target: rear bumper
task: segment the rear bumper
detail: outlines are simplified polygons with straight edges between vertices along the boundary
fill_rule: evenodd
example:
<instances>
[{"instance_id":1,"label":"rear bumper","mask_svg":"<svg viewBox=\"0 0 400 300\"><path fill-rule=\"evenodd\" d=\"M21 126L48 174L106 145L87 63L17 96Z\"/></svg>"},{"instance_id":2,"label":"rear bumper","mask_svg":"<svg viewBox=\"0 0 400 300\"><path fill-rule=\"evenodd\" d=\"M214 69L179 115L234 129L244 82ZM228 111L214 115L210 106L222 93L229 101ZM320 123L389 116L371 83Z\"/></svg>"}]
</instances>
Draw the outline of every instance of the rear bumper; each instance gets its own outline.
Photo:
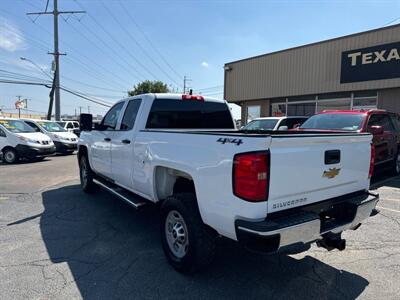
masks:
<instances>
[{"instance_id":1,"label":"rear bumper","mask_svg":"<svg viewBox=\"0 0 400 300\"><path fill-rule=\"evenodd\" d=\"M58 152L62 153L69 152L77 150L77 143L64 143L55 141L54 143L56 148L56 152Z\"/></svg>"},{"instance_id":2,"label":"rear bumper","mask_svg":"<svg viewBox=\"0 0 400 300\"><path fill-rule=\"evenodd\" d=\"M235 225L237 238L239 242L244 244L248 248L260 252L275 252L283 247L298 244L307 244L323 238L324 235L330 233L339 233L348 229L357 229L361 223L371 215L379 199L379 195L375 195L367 192L362 192L331 199L303 207L270 214L267 219L260 222L253 222L245 220L236 220Z\"/></svg>"},{"instance_id":3,"label":"rear bumper","mask_svg":"<svg viewBox=\"0 0 400 300\"><path fill-rule=\"evenodd\" d=\"M30 146L20 144L15 147L20 157L29 158L42 157L49 156L54 154L56 150L56 147L54 146L49 147L45 148L38 148Z\"/></svg>"}]
</instances>

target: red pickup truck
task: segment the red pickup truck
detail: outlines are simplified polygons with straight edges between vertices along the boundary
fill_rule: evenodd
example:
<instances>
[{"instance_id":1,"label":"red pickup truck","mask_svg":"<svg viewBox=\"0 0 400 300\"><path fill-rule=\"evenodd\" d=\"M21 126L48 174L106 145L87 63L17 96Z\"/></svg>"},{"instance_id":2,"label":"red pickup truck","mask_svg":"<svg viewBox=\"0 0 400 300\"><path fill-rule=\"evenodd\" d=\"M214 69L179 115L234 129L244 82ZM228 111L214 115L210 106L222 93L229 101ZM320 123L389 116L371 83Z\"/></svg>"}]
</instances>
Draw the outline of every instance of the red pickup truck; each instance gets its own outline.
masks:
<instances>
[{"instance_id":1,"label":"red pickup truck","mask_svg":"<svg viewBox=\"0 0 400 300\"><path fill-rule=\"evenodd\" d=\"M373 136L373 143L375 147L375 166L384 167L389 167L395 175L400 174L400 115L382 110L373 109L375 110L346 110L324 111L317 114L311 117L298 128L298 130L318 129L321 130L337 130L361 132L370 132Z\"/></svg>"}]
</instances>

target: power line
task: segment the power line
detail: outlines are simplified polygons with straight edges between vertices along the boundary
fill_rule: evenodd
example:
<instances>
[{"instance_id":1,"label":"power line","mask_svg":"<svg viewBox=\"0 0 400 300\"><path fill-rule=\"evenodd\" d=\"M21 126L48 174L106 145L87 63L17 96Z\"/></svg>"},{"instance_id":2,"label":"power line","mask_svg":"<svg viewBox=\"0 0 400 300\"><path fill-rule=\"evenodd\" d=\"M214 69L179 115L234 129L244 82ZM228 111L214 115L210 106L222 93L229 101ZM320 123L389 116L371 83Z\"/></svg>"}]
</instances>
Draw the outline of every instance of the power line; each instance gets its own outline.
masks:
<instances>
[{"instance_id":1,"label":"power line","mask_svg":"<svg viewBox=\"0 0 400 300\"><path fill-rule=\"evenodd\" d=\"M116 77L120 78L119 82L114 80L113 78L107 79L103 77L99 77L98 71L88 64L84 62L77 56L70 54L64 59L68 60L77 65L84 66L85 68L83 71L92 77L105 83L110 86L110 81L112 81L117 85L124 87L120 82L123 81L128 82L114 73L108 70L94 60L88 56L82 53L76 48L71 45L65 41L62 42L69 48L80 54L80 56L85 58L88 61L105 71L105 74L112 74ZM10 29L8 29L19 37L19 38L28 40L36 47L48 52L49 48L50 48L47 43L39 39L39 38L27 35L26 36L22 36L17 32ZM39 29L48 34L52 33L46 29L35 22L34 23ZM0 10L16 18L20 18L21 17L3 9L1 7ZM30 4L30 2L26 2Z\"/></svg>"},{"instance_id":2,"label":"power line","mask_svg":"<svg viewBox=\"0 0 400 300\"><path fill-rule=\"evenodd\" d=\"M114 57L115 56L110 55L104 51L104 48L97 46L95 42L92 40L85 34L81 31L76 29L76 28L73 24L66 21L70 26L73 30L79 34L93 46L95 46L97 50L98 50L104 54L112 60L119 66L132 76L140 80L134 73L130 73L133 71L126 67L126 63L125 61L125 65L117 61ZM112 51L116 57L118 57L122 60L117 51L109 46L109 44L105 43L97 34L97 33L88 28L85 23L80 21L82 26L87 30L90 31L91 35L96 37L97 39L101 41L104 46ZM120 80L128 82L126 79L116 74L106 70L108 72L113 74L114 76L119 78ZM100 65L99 66L103 69L105 68Z\"/></svg>"},{"instance_id":3,"label":"power line","mask_svg":"<svg viewBox=\"0 0 400 300\"><path fill-rule=\"evenodd\" d=\"M400 20L400 17L398 17L389 22L381 26L383 27L387 26L399 20Z\"/></svg>"},{"instance_id":4,"label":"power line","mask_svg":"<svg viewBox=\"0 0 400 300\"><path fill-rule=\"evenodd\" d=\"M149 74L155 79L157 79L157 76L152 72L135 57L121 42L117 39L99 22L90 14L86 14L95 22L97 26L101 28L109 37L110 38L122 49L139 65ZM83 9L85 9L83 5L76 0L74 1ZM141 77L145 78L147 77L139 73Z\"/></svg>"},{"instance_id":5,"label":"power line","mask_svg":"<svg viewBox=\"0 0 400 300\"><path fill-rule=\"evenodd\" d=\"M145 32L143 31L139 25L132 16L129 12L129 11L125 6L122 1L118 1L118 3L121 7L124 12L126 13L129 18L135 25L145 38L148 42L152 48L160 57L163 61L178 78L182 78L182 76L176 71L162 54L152 42Z\"/></svg>"},{"instance_id":6,"label":"power line","mask_svg":"<svg viewBox=\"0 0 400 300\"><path fill-rule=\"evenodd\" d=\"M58 11L58 0L53 0L53 11L49 12L47 11L48 5L48 1L46 5L46 10L43 12L39 12L27 13L28 17L30 15L42 16L40 15L52 15L53 17L54 33L53 31L54 37L54 49L53 53L48 53L53 55L55 63L54 82L53 84L55 93L55 117L56 121L60 120L61 111L60 98L60 66L59 59L60 55L66 55L59 52L59 39L58 34L59 36L58 25L58 19L59 15L64 14L72 15L75 14L83 14L87 12L83 11Z\"/></svg>"},{"instance_id":7,"label":"power line","mask_svg":"<svg viewBox=\"0 0 400 300\"><path fill-rule=\"evenodd\" d=\"M168 78L173 82L179 86L179 83L174 79L166 72L164 70L149 54L143 47L136 39L121 23L114 15L110 9L105 5L103 1L101 1L101 3L104 8L112 18L126 34L127 35L133 40L136 45L154 65Z\"/></svg>"}]
</instances>

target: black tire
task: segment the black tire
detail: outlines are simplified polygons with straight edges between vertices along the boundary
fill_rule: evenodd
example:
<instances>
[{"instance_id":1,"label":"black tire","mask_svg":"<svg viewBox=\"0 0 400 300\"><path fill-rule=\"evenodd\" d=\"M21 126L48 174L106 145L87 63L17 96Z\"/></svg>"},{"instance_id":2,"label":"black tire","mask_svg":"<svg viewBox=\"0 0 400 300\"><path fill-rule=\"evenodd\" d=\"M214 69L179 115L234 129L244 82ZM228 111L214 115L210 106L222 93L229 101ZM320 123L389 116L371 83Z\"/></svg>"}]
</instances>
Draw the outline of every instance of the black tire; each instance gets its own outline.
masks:
<instances>
[{"instance_id":1,"label":"black tire","mask_svg":"<svg viewBox=\"0 0 400 300\"><path fill-rule=\"evenodd\" d=\"M90 167L90 165L88 159L86 155L82 155L79 162L80 174L80 181L82 190L87 193L92 193L96 190L97 186L96 185L93 181L94 174Z\"/></svg>"},{"instance_id":2,"label":"black tire","mask_svg":"<svg viewBox=\"0 0 400 300\"><path fill-rule=\"evenodd\" d=\"M30 161L35 162L39 162L44 160L46 158L44 157L33 157L35 158L31 158Z\"/></svg>"},{"instance_id":3,"label":"black tire","mask_svg":"<svg viewBox=\"0 0 400 300\"><path fill-rule=\"evenodd\" d=\"M17 151L13 148L7 148L3 150L3 158L2 158L4 162L8 164L12 164L18 162L19 160L19 156Z\"/></svg>"},{"instance_id":4,"label":"black tire","mask_svg":"<svg viewBox=\"0 0 400 300\"><path fill-rule=\"evenodd\" d=\"M392 173L392 174L396 176L399 175L400 175L400 149L396 154L394 159L392 163L392 169L391 167Z\"/></svg>"},{"instance_id":5,"label":"black tire","mask_svg":"<svg viewBox=\"0 0 400 300\"><path fill-rule=\"evenodd\" d=\"M170 264L179 272L188 274L193 273L208 265L212 260L215 254L217 234L203 223L199 212L195 195L191 193L180 193L167 198L163 203L161 207L161 234L163 250ZM185 238L188 242L185 253L179 258L171 248L168 241L174 238L172 234L173 230L169 230L171 223L166 221L170 214L175 214L176 212L181 216L185 224L186 233ZM166 234L168 230L171 234Z\"/></svg>"}]
</instances>

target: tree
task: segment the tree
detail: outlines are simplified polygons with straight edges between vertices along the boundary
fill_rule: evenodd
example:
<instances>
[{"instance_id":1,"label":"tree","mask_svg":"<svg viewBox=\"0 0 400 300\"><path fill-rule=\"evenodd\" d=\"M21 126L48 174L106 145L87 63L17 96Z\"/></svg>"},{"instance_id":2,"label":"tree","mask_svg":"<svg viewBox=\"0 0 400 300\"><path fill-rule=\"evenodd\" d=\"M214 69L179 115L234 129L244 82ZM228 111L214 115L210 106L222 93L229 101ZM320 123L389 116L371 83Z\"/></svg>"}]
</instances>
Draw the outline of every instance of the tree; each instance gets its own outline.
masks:
<instances>
[{"instance_id":1,"label":"tree","mask_svg":"<svg viewBox=\"0 0 400 300\"><path fill-rule=\"evenodd\" d=\"M160 81L154 81L146 80L138 84L133 87L133 89L134 90L128 91L128 95L131 96L148 93L166 93L170 92L169 88L168 88L167 84L164 83Z\"/></svg>"}]
</instances>

